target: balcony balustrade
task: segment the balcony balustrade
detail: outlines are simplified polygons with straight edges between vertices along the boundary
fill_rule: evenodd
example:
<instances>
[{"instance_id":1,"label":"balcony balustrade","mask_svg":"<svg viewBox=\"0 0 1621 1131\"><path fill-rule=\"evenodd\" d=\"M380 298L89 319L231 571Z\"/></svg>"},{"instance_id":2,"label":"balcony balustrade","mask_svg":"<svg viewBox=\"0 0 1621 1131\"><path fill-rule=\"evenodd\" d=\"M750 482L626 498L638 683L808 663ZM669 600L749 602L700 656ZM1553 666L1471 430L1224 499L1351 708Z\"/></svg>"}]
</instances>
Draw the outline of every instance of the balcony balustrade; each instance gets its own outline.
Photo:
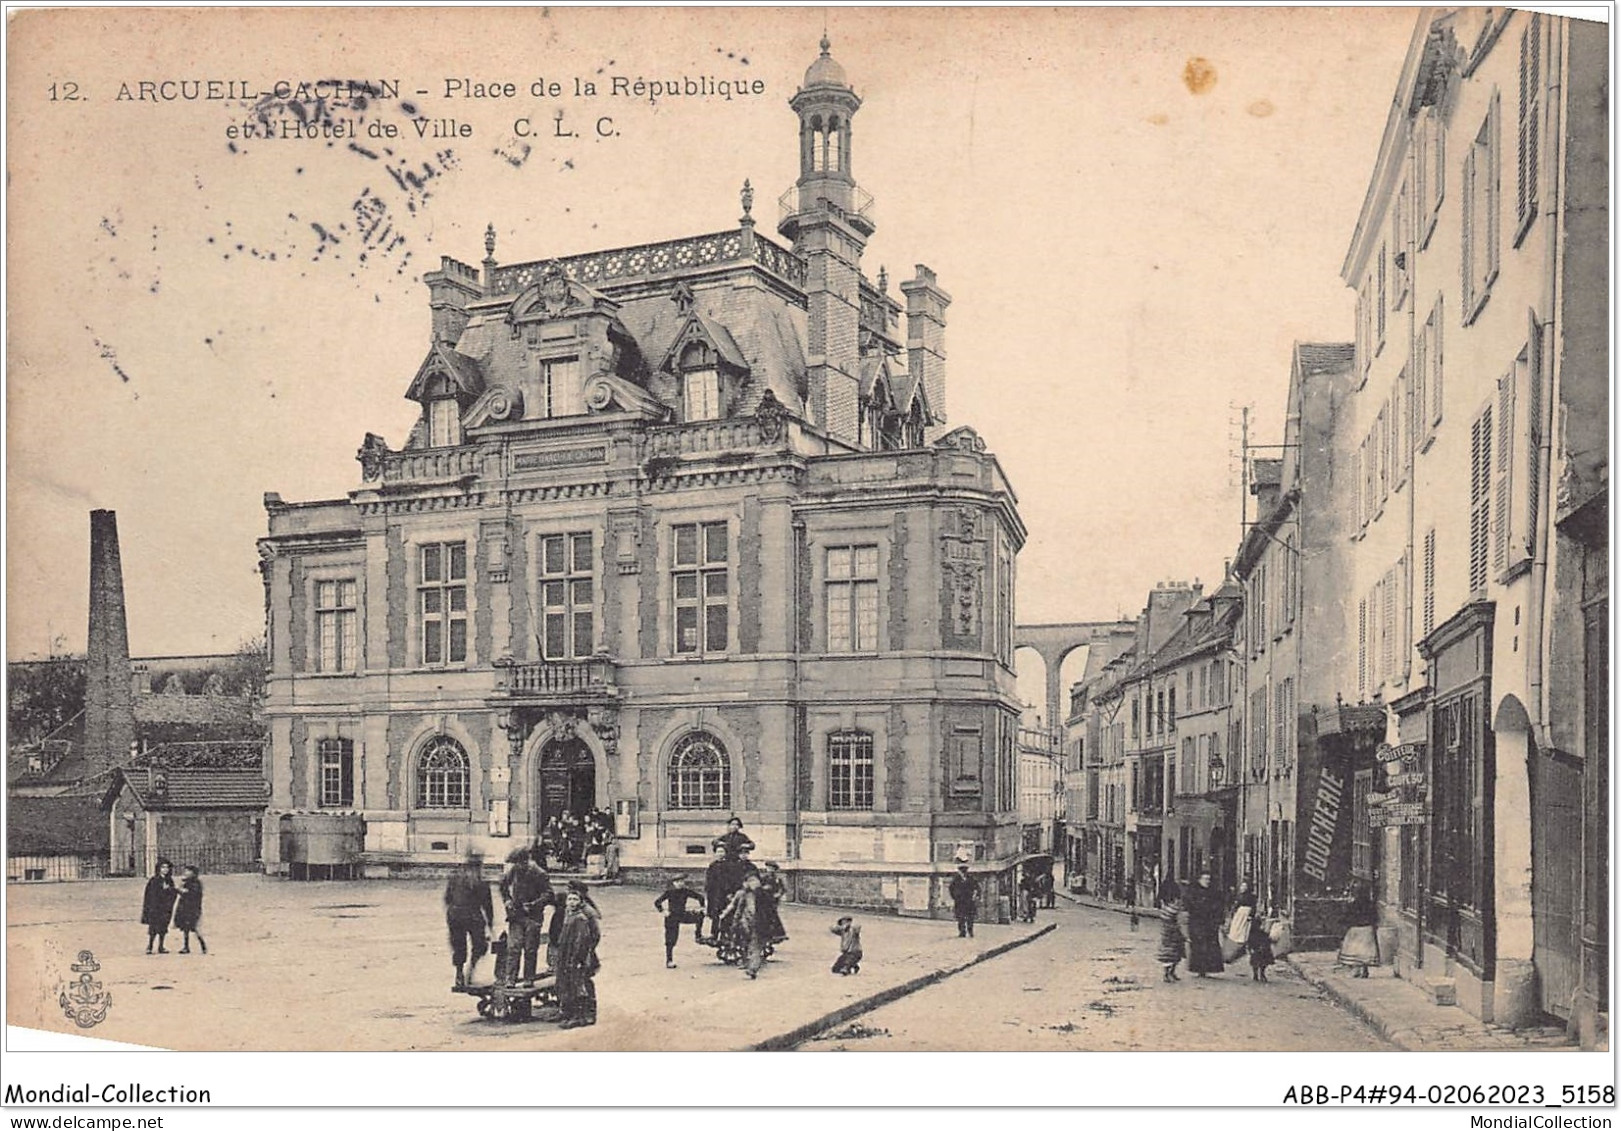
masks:
<instances>
[{"instance_id":1,"label":"balcony balustrade","mask_svg":"<svg viewBox=\"0 0 1621 1131\"><path fill-rule=\"evenodd\" d=\"M594 657L586 660L498 663L497 689L511 698L559 698L608 697L615 695L613 661L605 657Z\"/></svg>"}]
</instances>

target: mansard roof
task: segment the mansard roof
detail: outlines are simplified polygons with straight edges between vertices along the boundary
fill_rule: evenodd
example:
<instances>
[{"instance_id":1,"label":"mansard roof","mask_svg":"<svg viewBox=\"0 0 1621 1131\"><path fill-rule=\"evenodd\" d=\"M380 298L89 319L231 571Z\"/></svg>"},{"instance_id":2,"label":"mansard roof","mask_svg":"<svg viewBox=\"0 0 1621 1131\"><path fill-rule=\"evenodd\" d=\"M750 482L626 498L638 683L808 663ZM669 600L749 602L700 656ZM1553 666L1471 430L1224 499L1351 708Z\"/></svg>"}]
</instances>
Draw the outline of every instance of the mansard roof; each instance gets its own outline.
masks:
<instances>
[{"instance_id":1,"label":"mansard roof","mask_svg":"<svg viewBox=\"0 0 1621 1131\"><path fill-rule=\"evenodd\" d=\"M429 383L434 377L443 376L460 396L470 399L478 397L484 392L486 384L482 368L477 360L440 341L435 341L419 368L406 393L406 398L419 401L423 400Z\"/></svg>"},{"instance_id":2,"label":"mansard roof","mask_svg":"<svg viewBox=\"0 0 1621 1131\"><path fill-rule=\"evenodd\" d=\"M652 293L622 300L621 321L645 357L663 359L691 338L685 335L696 328L709 337L711 344L727 363L747 374L733 409L735 415L751 415L767 387L792 412L802 415L808 390L803 314L777 296L752 287L697 287L690 311L679 310L666 293Z\"/></svg>"}]
</instances>

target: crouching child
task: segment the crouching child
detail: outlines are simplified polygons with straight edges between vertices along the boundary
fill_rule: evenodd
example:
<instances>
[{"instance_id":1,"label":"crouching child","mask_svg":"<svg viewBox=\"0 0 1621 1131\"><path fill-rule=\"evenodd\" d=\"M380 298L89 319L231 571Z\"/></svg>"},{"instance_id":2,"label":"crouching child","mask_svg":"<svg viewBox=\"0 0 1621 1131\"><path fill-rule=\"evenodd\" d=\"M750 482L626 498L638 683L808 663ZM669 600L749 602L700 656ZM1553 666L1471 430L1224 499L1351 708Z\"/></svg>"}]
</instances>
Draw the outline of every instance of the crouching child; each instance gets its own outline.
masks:
<instances>
[{"instance_id":1,"label":"crouching child","mask_svg":"<svg viewBox=\"0 0 1621 1131\"><path fill-rule=\"evenodd\" d=\"M832 973L843 975L858 974L863 953L861 945L860 928L849 915L839 919L830 932L840 937L839 955L831 968Z\"/></svg>"}]
</instances>

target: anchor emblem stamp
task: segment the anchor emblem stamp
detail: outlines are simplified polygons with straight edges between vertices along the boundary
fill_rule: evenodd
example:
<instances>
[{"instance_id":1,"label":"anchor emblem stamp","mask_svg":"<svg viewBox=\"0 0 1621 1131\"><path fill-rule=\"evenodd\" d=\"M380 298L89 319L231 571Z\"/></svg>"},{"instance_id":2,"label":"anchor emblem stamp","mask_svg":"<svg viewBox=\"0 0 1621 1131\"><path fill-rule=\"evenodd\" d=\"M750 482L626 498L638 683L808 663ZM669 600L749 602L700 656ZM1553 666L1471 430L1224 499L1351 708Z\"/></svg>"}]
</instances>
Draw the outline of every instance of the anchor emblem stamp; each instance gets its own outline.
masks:
<instances>
[{"instance_id":1,"label":"anchor emblem stamp","mask_svg":"<svg viewBox=\"0 0 1621 1131\"><path fill-rule=\"evenodd\" d=\"M94 976L101 968L92 951L85 950L78 952L77 961L70 966L78 979L64 984L59 997L59 1003L66 1017L82 1029L91 1028L104 1021L113 1002L112 996Z\"/></svg>"}]
</instances>

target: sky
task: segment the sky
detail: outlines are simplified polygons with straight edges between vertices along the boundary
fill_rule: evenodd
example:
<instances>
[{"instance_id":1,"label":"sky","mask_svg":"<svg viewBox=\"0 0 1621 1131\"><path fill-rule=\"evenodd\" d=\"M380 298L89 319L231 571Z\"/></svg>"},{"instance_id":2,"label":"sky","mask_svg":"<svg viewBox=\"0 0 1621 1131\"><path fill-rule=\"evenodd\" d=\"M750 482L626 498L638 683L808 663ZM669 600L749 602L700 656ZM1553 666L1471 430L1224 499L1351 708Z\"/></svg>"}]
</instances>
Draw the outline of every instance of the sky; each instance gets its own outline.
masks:
<instances>
[{"instance_id":1,"label":"sky","mask_svg":"<svg viewBox=\"0 0 1621 1131\"><path fill-rule=\"evenodd\" d=\"M864 104L853 121L853 173L876 200L877 231L862 262L870 278L884 265L894 285L926 263L952 297L946 328L949 423L978 429L1011 478L1030 537L1019 558L1018 620L1035 623L1133 616L1158 580L1216 581L1238 542L1237 406L1252 405L1251 440L1278 442L1292 341L1351 339L1355 299L1339 277L1415 20L1414 9L703 9L626 10L298 9L25 12L10 21L5 654L13 659L84 647L90 508L117 510L133 653L159 655L232 650L263 627L255 539L265 532L264 493L297 500L341 497L361 484L354 453L368 430L403 445L416 411L402 396L430 342L425 273L445 255L476 264L490 223L505 263L735 228L747 177L762 230L773 236L778 198L797 174L796 121L788 105L824 29ZM275 82L399 79L400 98L334 99L333 115L356 123L356 139L243 137L253 94L278 122L290 119ZM613 77L763 83L763 93L657 99L612 94ZM143 100L141 82L219 81L219 100ZM574 95L575 79L599 85L596 97Z\"/></svg>"}]
</instances>

